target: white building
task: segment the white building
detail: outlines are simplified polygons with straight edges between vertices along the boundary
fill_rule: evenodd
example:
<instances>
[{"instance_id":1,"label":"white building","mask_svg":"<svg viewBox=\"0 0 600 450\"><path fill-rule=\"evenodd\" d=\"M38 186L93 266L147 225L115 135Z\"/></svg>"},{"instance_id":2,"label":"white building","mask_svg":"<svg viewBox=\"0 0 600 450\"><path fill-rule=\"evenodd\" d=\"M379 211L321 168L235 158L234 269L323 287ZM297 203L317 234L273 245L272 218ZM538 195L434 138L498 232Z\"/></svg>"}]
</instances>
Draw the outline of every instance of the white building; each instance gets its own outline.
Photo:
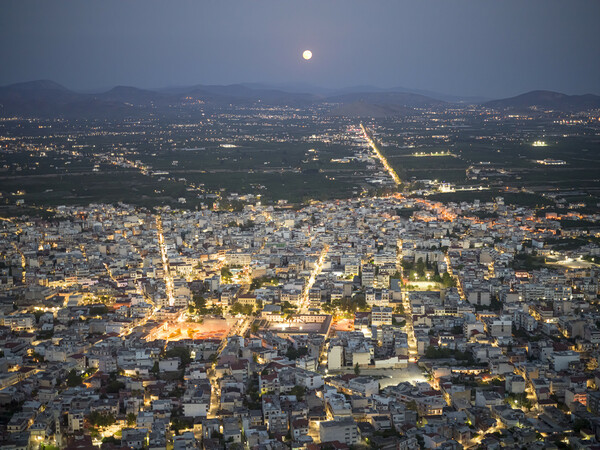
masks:
<instances>
[{"instance_id":1,"label":"white building","mask_svg":"<svg viewBox=\"0 0 600 450\"><path fill-rule=\"evenodd\" d=\"M382 307L376 306L372 308L371 315L371 322L372 326L380 327L384 325L392 325L392 313L393 311L391 307Z\"/></svg>"},{"instance_id":2,"label":"white building","mask_svg":"<svg viewBox=\"0 0 600 450\"><path fill-rule=\"evenodd\" d=\"M491 322L489 327L490 335L494 337L510 337L512 334L512 320L505 318L496 319Z\"/></svg>"},{"instance_id":3,"label":"white building","mask_svg":"<svg viewBox=\"0 0 600 450\"><path fill-rule=\"evenodd\" d=\"M580 354L574 351L569 350L565 351L555 352L550 355L549 359L555 371L560 371L568 369L570 364L571 363L580 361Z\"/></svg>"},{"instance_id":4,"label":"white building","mask_svg":"<svg viewBox=\"0 0 600 450\"><path fill-rule=\"evenodd\" d=\"M328 350L328 370L337 370L342 368L344 362L343 353L343 347L339 345L331 345Z\"/></svg>"},{"instance_id":5,"label":"white building","mask_svg":"<svg viewBox=\"0 0 600 450\"><path fill-rule=\"evenodd\" d=\"M355 445L359 442L357 424L352 418L344 418L337 420L320 422L319 429L320 439L321 443L334 441L338 441L350 445Z\"/></svg>"}]
</instances>

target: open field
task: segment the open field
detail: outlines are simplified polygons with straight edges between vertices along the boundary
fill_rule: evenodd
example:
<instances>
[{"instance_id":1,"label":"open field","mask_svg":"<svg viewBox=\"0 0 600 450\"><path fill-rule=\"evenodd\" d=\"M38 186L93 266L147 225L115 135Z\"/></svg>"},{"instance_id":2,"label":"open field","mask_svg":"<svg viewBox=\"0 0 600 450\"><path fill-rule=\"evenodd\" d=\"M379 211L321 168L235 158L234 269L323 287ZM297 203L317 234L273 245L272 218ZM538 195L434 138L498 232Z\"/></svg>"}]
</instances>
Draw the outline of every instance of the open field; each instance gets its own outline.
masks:
<instances>
[{"instance_id":1,"label":"open field","mask_svg":"<svg viewBox=\"0 0 600 450\"><path fill-rule=\"evenodd\" d=\"M286 199L292 203L352 197L367 191L375 192L376 185L367 183L383 168L375 159L355 158L365 144L360 142L357 120L330 117L318 110L291 108L265 108L255 105L242 108L222 108L199 110L120 120L13 119L0 122L0 193L2 205L11 205L20 200L33 207L120 201L148 207L160 205L182 208L209 207L233 194L252 194L266 204ZM491 188L473 193L437 194L433 197L443 201L458 201L476 198L487 202L498 196L524 206L551 205L561 195L577 196L580 210L595 208L600 200L600 141L596 122L568 124L542 116L525 120L519 117L492 118L478 111L452 109L449 113L425 111L408 116L374 119L365 124L372 131L382 153L404 183L425 180ZM541 165L538 161L547 159L561 161L563 165ZM506 188L527 189L530 193L505 193Z\"/></svg>"}]
</instances>

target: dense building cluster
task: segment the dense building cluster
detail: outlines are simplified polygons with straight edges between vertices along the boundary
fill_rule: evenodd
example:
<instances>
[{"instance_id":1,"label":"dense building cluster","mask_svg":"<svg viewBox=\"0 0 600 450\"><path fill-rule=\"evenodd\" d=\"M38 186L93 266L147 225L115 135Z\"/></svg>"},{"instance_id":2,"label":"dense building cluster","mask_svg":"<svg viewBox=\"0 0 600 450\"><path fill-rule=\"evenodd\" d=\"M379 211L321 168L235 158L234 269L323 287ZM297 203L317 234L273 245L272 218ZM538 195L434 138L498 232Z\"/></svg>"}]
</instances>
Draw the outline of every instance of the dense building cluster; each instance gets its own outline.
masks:
<instances>
[{"instance_id":1,"label":"dense building cluster","mask_svg":"<svg viewBox=\"0 0 600 450\"><path fill-rule=\"evenodd\" d=\"M399 195L313 203L298 210L286 206L246 205L242 211L147 209L120 204L57 208L53 220L17 218L1 221L0 369L1 439L8 448L67 447L162 448L341 449L363 445L385 449L486 447L589 448L600 431L598 352L600 316L598 309L598 215L566 214L507 205L500 196L492 202L446 203ZM575 240L586 245L565 246Z\"/></svg>"}]
</instances>

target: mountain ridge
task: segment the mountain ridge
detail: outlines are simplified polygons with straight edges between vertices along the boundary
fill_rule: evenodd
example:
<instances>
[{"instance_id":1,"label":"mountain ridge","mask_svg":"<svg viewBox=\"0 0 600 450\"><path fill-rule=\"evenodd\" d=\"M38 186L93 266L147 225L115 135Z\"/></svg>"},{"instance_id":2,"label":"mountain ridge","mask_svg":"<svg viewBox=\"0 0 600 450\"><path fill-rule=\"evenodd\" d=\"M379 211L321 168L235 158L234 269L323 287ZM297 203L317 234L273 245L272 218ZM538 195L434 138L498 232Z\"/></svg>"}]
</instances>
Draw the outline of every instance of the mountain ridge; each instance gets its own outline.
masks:
<instances>
[{"instance_id":1,"label":"mountain ridge","mask_svg":"<svg viewBox=\"0 0 600 450\"><path fill-rule=\"evenodd\" d=\"M556 109L564 111L570 111L600 108L600 96L592 94L574 95L570 95L558 92L546 90L533 90L516 96L507 98L494 100L483 103L483 106L502 109L529 109L535 107L540 107L550 109Z\"/></svg>"},{"instance_id":2,"label":"mountain ridge","mask_svg":"<svg viewBox=\"0 0 600 450\"><path fill-rule=\"evenodd\" d=\"M436 107L455 102L448 101L401 88L382 89L371 86L356 86L338 90L315 92L288 91L260 83L241 83L226 85L197 85L159 90L138 88L133 86L116 86L104 92L94 93L76 92L51 80L35 80L0 87L0 115L41 115L90 116L108 114L128 114L149 111L153 108L164 107L198 101L216 105L248 104L259 103L282 106L303 106L331 104L331 115L363 116L379 117L408 114L416 108ZM536 107L569 111L583 110L600 108L600 96L591 94L569 95L553 91L535 90L512 97L479 103L486 107L500 109L530 109Z\"/></svg>"}]
</instances>

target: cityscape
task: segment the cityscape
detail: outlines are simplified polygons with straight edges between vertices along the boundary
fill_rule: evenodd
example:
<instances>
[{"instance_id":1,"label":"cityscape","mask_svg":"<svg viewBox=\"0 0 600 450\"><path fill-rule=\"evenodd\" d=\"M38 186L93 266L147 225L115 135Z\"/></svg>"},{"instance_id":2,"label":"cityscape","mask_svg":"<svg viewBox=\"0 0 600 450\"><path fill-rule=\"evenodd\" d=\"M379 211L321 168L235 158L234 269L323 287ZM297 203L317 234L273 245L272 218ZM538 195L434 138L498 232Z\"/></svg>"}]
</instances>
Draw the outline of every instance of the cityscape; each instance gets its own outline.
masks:
<instances>
[{"instance_id":1,"label":"cityscape","mask_svg":"<svg viewBox=\"0 0 600 450\"><path fill-rule=\"evenodd\" d=\"M506 84L515 95L441 94L425 89L380 88L358 83L327 88L331 66L320 75L298 67L319 67L323 44L293 49L299 83L228 81L190 84L175 78L158 88L118 85L105 89L71 88L68 76L24 82L7 69L0 86L0 449L297 450L526 449L600 449L600 94L600 67L586 92L531 89ZM17 21L30 17L22 7L2 5L0 10ZM363 21L357 2L349 2L348 21ZM183 7L190 14L206 7L220 25L226 23L209 6ZM28 68L26 56L13 60L15 67ZM241 49L245 37L230 36ZM122 49L103 47L109 55Z\"/></svg>"}]
</instances>

